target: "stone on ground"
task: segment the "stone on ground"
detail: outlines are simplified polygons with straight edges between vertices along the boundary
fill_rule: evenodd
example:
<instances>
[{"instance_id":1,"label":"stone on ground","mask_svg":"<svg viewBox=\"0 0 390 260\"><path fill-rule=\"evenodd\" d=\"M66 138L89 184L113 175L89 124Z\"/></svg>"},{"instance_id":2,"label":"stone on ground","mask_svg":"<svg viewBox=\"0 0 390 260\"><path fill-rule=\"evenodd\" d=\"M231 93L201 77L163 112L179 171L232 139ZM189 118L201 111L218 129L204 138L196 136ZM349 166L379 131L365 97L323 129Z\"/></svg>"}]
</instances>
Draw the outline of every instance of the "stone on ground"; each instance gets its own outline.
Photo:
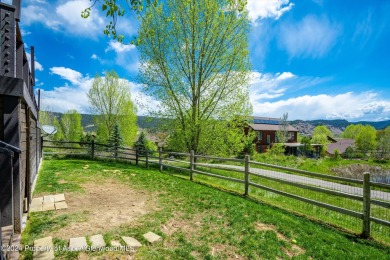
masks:
<instances>
[{"instance_id":1,"label":"stone on ground","mask_svg":"<svg viewBox=\"0 0 390 260\"><path fill-rule=\"evenodd\" d=\"M151 243L154 243L162 240L162 237L152 232L149 232L143 235L146 240Z\"/></svg>"},{"instance_id":2,"label":"stone on ground","mask_svg":"<svg viewBox=\"0 0 390 260\"><path fill-rule=\"evenodd\" d=\"M44 203L47 202L53 202L54 204L55 200L54 195L47 195L43 197L44 199L43 198Z\"/></svg>"},{"instance_id":3,"label":"stone on ground","mask_svg":"<svg viewBox=\"0 0 390 260\"><path fill-rule=\"evenodd\" d=\"M75 238L70 238L69 243L69 250L72 251L79 251L86 250L88 246L87 243L86 238L84 237L77 237Z\"/></svg>"},{"instance_id":4,"label":"stone on ground","mask_svg":"<svg viewBox=\"0 0 390 260\"><path fill-rule=\"evenodd\" d=\"M126 245L130 247L135 249L141 247L142 245L139 241L135 239L136 238L122 236L123 241L127 244Z\"/></svg>"},{"instance_id":5,"label":"stone on ground","mask_svg":"<svg viewBox=\"0 0 390 260\"><path fill-rule=\"evenodd\" d=\"M38 239L34 241L34 245L35 249L33 253L33 259L36 260L50 260L54 259L54 249L51 235L50 237L46 237L41 239Z\"/></svg>"},{"instance_id":6,"label":"stone on ground","mask_svg":"<svg viewBox=\"0 0 390 260\"><path fill-rule=\"evenodd\" d=\"M32 202L31 203L29 211L32 212L38 212L42 211L42 209L43 197L38 197L40 198L33 198Z\"/></svg>"},{"instance_id":7,"label":"stone on ground","mask_svg":"<svg viewBox=\"0 0 390 260\"><path fill-rule=\"evenodd\" d=\"M105 247L106 245L105 241L104 240L102 235L100 234L92 236L91 235L90 239L92 246L92 248L98 248Z\"/></svg>"},{"instance_id":8,"label":"stone on ground","mask_svg":"<svg viewBox=\"0 0 390 260\"><path fill-rule=\"evenodd\" d=\"M68 207L65 201L60 201L62 202L56 202L55 204L55 208L56 210L67 209Z\"/></svg>"},{"instance_id":9,"label":"stone on ground","mask_svg":"<svg viewBox=\"0 0 390 260\"><path fill-rule=\"evenodd\" d=\"M37 198L33 198L31 202L31 205L42 205L43 201L43 197L39 197Z\"/></svg>"},{"instance_id":10,"label":"stone on ground","mask_svg":"<svg viewBox=\"0 0 390 260\"><path fill-rule=\"evenodd\" d=\"M54 202L58 203L57 202L65 201L65 197L64 194L57 194L55 195L54 196Z\"/></svg>"},{"instance_id":11,"label":"stone on ground","mask_svg":"<svg viewBox=\"0 0 390 260\"><path fill-rule=\"evenodd\" d=\"M115 240L112 240L110 243L112 247L121 247L122 246L120 242Z\"/></svg>"},{"instance_id":12,"label":"stone on ground","mask_svg":"<svg viewBox=\"0 0 390 260\"><path fill-rule=\"evenodd\" d=\"M45 211L51 210L55 210L54 200L53 202L51 201L44 201L42 205L42 210Z\"/></svg>"}]
</instances>

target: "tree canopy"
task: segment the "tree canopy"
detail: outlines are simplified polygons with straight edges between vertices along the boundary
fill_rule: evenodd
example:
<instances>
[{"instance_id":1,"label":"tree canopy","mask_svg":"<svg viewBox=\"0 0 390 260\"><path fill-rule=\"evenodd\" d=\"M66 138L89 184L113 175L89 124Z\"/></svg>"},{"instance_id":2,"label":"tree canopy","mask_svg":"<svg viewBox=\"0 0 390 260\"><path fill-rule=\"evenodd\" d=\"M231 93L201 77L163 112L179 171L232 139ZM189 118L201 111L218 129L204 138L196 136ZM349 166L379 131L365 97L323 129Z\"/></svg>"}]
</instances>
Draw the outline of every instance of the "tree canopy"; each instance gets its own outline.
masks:
<instances>
[{"instance_id":1,"label":"tree canopy","mask_svg":"<svg viewBox=\"0 0 390 260\"><path fill-rule=\"evenodd\" d=\"M360 150L366 153L367 152L376 148L377 144L376 137L376 129L373 127L369 125L365 125L359 124L355 125L351 124L351 125L347 126L345 130L342 135L345 138L350 138L355 140L355 144L358 150Z\"/></svg>"},{"instance_id":2,"label":"tree canopy","mask_svg":"<svg viewBox=\"0 0 390 260\"><path fill-rule=\"evenodd\" d=\"M211 150L216 151L218 147L225 150L227 146L219 146L224 140L238 149L244 137L243 128L237 127L251 112L251 106L249 102L249 83L251 66L249 61L248 46L249 21L246 13L226 0L217 1L211 0L168 0L163 3L149 6L142 19L137 43L141 61L140 80L144 87L144 92L160 102L160 109L154 114L172 119L171 134L177 147L205 153Z\"/></svg>"},{"instance_id":3,"label":"tree canopy","mask_svg":"<svg viewBox=\"0 0 390 260\"><path fill-rule=\"evenodd\" d=\"M110 37L112 37L120 42L123 42L125 37L124 35L118 33L116 29L116 25L118 17L125 16L126 9L122 6L127 6L129 11L134 13L141 20L146 9L147 10L150 5L155 6L158 4L163 4L163 1L153 0L94 0L90 0L91 5L80 13L82 18L87 18L90 16L92 8L96 6L101 9L101 10L107 17L111 18L110 22L106 25L103 31L104 34ZM240 12L246 7L247 0L226 0L230 4L234 4ZM134 39L130 42L135 43Z\"/></svg>"},{"instance_id":4,"label":"tree canopy","mask_svg":"<svg viewBox=\"0 0 390 260\"><path fill-rule=\"evenodd\" d=\"M380 131L378 131L377 135L378 143L377 150L378 148L380 158L389 158L390 154L390 126L389 126L385 129Z\"/></svg>"},{"instance_id":5,"label":"tree canopy","mask_svg":"<svg viewBox=\"0 0 390 260\"><path fill-rule=\"evenodd\" d=\"M136 113L136 109L132 101L131 96L130 87L127 81L120 79L114 71L106 72L105 77L100 77L100 75L96 75L91 88L88 93L88 98L92 111L97 115L95 118L95 122L97 126L97 134L98 140L106 142L112 134L115 125L118 124L122 135L124 144L131 145L135 138L137 130L136 121L137 120Z\"/></svg>"}]
</instances>

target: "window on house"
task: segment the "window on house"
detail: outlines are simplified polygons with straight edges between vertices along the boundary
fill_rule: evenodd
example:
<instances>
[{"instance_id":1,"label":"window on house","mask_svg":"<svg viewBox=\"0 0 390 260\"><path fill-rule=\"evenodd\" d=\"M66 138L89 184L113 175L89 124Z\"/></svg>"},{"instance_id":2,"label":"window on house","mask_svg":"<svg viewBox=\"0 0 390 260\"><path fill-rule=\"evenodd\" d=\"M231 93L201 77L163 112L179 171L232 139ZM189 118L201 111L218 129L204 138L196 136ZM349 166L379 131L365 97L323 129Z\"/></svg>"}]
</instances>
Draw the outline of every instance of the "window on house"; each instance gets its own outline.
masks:
<instances>
[{"instance_id":1,"label":"window on house","mask_svg":"<svg viewBox=\"0 0 390 260\"><path fill-rule=\"evenodd\" d=\"M257 137L260 142L262 139L262 131L258 131L257 135L258 133Z\"/></svg>"},{"instance_id":2,"label":"window on house","mask_svg":"<svg viewBox=\"0 0 390 260\"><path fill-rule=\"evenodd\" d=\"M270 139L271 141L270 135L267 135L267 144L270 144Z\"/></svg>"},{"instance_id":3,"label":"window on house","mask_svg":"<svg viewBox=\"0 0 390 260\"><path fill-rule=\"evenodd\" d=\"M290 137L288 138L291 140L295 140L295 132L289 132Z\"/></svg>"}]
</instances>

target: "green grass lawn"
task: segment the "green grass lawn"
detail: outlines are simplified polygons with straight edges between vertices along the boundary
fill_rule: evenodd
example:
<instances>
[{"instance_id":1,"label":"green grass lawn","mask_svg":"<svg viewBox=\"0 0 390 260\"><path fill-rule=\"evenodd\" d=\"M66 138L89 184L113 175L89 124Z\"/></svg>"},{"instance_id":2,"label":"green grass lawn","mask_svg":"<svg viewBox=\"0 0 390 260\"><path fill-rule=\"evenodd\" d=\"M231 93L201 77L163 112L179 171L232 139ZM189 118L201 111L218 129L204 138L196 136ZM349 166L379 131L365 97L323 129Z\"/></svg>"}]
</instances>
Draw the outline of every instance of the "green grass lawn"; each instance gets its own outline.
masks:
<instances>
[{"instance_id":1,"label":"green grass lawn","mask_svg":"<svg viewBox=\"0 0 390 260\"><path fill-rule=\"evenodd\" d=\"M104 239L108 243L113 239L119 240L121 236L131 236L137 238L144 246L136 251L135 259L229 259L288 259L292 258L301 259L389 259L390 247L373 241L365 240L325 225L320 224L268 205L230 193L153 170L121 163L81 160L52 160L45 160L39 176L34 196L64 192L68 194L83 194L83 184L92 183L98 185L115 179L132 189L152 195L157 208L130 223L117 228L104 230ZM55 246L67 245L67 241L55 237L56 231L71 224L88 222L88 213L60 212L51 212L30 213L27 226L22 236L22 244L33 246L33 241L48 234L53 235ZM164 241L149 246L141 235L151 230L162 236ZM79 252L55 252L58 259L77 259ZM110 253L94 252L87 252L88 257L99 256ZM32 259L32 251L23 251L22 256L27 259ZM102 207L98 201L96 207Z\"/></svg>"},{"instance_id":2,"label":"green grass lawn","mask_svg":"<svg viewBox=\"0 0 390 260\"><path fill-rule=\"evenodd\" d=\"M360 164L379 167L385 170L390 170L390 160L375 160L371 159L367 160L343 159L337 159L326 157L327 158L314 159L301 157L280 155L269 155L268 153L264 153L260 154L256 153L252 158L252 160L260 162L294 168L298 169L303 170L326 174L335 175L333 169L337 168L344 167L355 164Z\"/></svg>"}]
</instances>

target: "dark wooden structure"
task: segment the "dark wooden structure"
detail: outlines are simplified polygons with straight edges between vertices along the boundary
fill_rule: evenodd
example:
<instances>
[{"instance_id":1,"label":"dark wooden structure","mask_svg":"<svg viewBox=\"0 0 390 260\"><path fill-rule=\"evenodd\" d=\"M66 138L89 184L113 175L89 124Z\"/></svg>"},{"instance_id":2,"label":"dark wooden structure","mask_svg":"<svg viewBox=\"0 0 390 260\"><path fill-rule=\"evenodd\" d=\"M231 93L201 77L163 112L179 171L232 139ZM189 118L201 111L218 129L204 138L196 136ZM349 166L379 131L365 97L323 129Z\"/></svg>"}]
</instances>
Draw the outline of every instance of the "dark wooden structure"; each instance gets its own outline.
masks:
<instances>
[{"instance_id":1,"label":"dark wooden structure","mask_svg":"<svg viewBox=\"0 0 390 260\"><path fill-rule=\"evenodd\" d=\"M11 5L0 2L0 28L1 32L0 53L0 146L2 152L0 156L0 193L1 227L12 226L15 233L21 232L22 213L28 209L31 200L32 186L38 171L41 158L40 139L41 132L38 120L39 110L35 97L33 87L35 83L34 66L34 48L31 46L31 71L28 61L19 25L21 0L13 0Z\"/></svg>"},{"instance_id":2,"label":"dark wooden structure","mask_svg":"<svg viewBox=\"0 0 390 260\"><path fill-rule=\"evenodd\" d=\"M253 117L253 123L249 124L249 128L256 133L256 137L254 141L256 151L260 153L267 151L268 148L272 146L273 143L280 143L277 139L277 131L281 131L283 128L282 123L280 119L273 118L257 117ZM287 131L287 135L288 139L285 144L287 148L290 145L296 144L298 145L297 141L298 135L298 130L290 125L288 125L285 130Z\"/></svg>"}]
</instances>

